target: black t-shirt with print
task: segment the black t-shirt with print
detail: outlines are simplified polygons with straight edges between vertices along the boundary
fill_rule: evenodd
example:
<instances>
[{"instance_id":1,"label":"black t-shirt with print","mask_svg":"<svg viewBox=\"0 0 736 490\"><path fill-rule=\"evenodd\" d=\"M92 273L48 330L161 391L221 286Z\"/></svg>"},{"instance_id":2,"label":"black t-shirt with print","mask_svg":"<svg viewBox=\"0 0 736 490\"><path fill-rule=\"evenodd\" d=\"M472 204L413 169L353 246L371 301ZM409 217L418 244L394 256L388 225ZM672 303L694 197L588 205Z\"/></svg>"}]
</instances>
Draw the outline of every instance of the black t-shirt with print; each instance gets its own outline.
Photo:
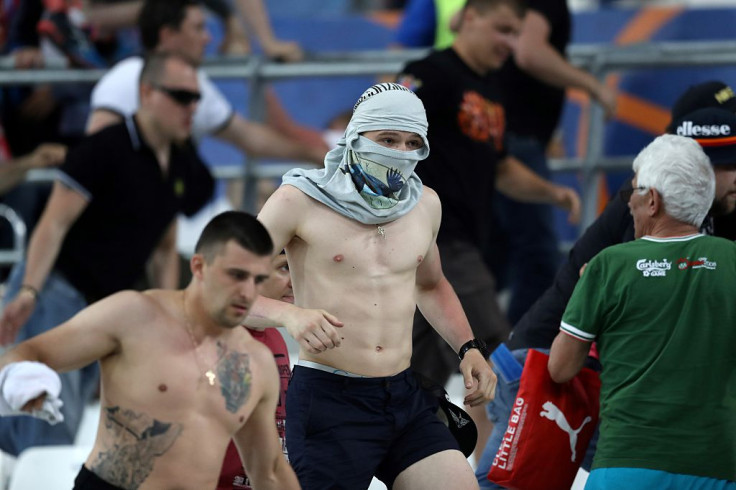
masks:
<instances>
[{"instance_id":1,"label":"black t-shirt with print","mask_svg":"<svg viewBox=\"0 0 736 490\"><path fill-rule=\"evenodd\" d=\"M511 56L499 72L508 122L508 131L520 135L531 136L547 145L559 121L564 102L564 90L547 84L519 69ZM566 0L526 0L527 9L532 10L546 18L550 26L550 44L564 57L571 33L571 19Z\"/></svg>"},{"instance_id":2,"label":"black t-shirt with print","mask_svg":"<svg viewBox=\"0 0 736 490\"><path fill-rule=\"evenodd\" d=\"M88 300L93 301L124 289L131 289L143 276L146 262L164 234L179 212L192 215L209 200L214 190L214 180L190 143L179 146L172 146L168 173L164 175L153 151L141 138L133 118L128 118L123 122L107 128L85 139L71 151L60 169L59 180L87 198L88 204L65 237L55 266Z\"/></svg>"},{"instance_id":3,"label":"black t-shirt with print","mask_svg":"<svg viewBox=\"0 0 736 490\"><path fill-rule=\"evenodd\" d=\"M505 156L505 118L496 81L488 76L482 76L473 71L463 62L452 48L432 53L425 58L408 64L398 78L399 82L415 91L424 104L429 124L428 137L431 155L417 165L416 171L424 183L436 191L442 203L442 222L438 241L463 240L479 246L485 238L498 161Z\"/></svg>"}]
</instances>

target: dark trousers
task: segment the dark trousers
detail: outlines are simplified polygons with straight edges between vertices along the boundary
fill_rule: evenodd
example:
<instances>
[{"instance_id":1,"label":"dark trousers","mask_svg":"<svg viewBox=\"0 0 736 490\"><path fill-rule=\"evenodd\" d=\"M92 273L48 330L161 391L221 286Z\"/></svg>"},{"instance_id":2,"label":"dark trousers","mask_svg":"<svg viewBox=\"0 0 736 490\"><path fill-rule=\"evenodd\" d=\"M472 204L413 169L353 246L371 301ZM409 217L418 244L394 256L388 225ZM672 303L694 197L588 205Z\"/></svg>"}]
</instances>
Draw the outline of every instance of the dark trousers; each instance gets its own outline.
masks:
<instances>
[{"instance_id":1,"label":"dark trousers","mask_svg":"<svg viewBox=\"0 0 736 490\"><path fill-rule=\"evenodd\" d=\"M520 203L495 192L493 203L494 222L488 246L485 255L502 289L509 288L510 298L507 315L509 321L513 326L552 283L561 259L558 247L558 239L555 227L555 218L552 205ZM515 157L540 176L550 180L551 174L547 165L545 144L531 137L521 137L509 133L507 141L509 154Z\"/></svg>"}]
</instances>

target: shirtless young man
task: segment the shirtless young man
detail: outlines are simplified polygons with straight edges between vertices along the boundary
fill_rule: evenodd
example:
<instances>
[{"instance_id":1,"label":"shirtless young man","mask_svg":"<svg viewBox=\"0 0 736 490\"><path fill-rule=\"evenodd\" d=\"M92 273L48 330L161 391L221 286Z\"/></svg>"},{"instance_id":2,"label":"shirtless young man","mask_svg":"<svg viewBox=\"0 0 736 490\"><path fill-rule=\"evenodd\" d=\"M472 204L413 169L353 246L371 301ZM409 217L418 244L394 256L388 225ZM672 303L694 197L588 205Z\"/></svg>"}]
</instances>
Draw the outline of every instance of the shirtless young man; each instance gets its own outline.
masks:
<instances>
[{"instance_id":1,"label":"shirtless young man","mask_svg":"<svg viewBox=\"0 0 736 490\"><path fill-rule=\"evenodd\" d=\"M256 488L288 489L299 488L294 474L282 454L274 418L279 392L278 375L271 351L239 327L271 271L272 242L266 230L254 217L240 212L229 212L216 216L203 231L191 261L193 279L184 291L152 290L143 293L124 291L95 303L55 329L22 343L0 358L2 393L13 409L38 410L43 401L48 409L59 390L53 388L54 371L74 369L99 359L102 373L101 415L95 444L74 484L76 489L169 489L174 481L177 488L197 490L215 487L228 442L233 437ZM31 393L29 382L18 377L30 375L37 392ZM25 401L12 389L14 384L25 391Z\"/></svg>"},{"instance_id":2,"label":"shirtless young man","mask_svg":"<svg viewBox=\"0 0 736 490\"><path fill-rule=\"evenodd\" d=\"M455 293L443 275L435 241L440 224L441 208L437 194L422 185L413 168L428 155L427 122L423 105L413 92L397 84L379 84L367 90L357 103L344 137L326 158L325 169L314 171L296 170L285 174L283 184L266 203L258 217L270 232L276 248L286 247L292 277L296 306L260 298L247 322L284 325L300 344L300 358L287 393L287 444L290 460L304 488L367 488L374 474L390 488L476 488L477 484L471 469L446 427L436 418L436 402L420 388L410 370L412 321L416 306L463 359L460 365L466 387L471 390L465 404L478 405L490 399L496 380L474 337Z\"/></svg>"}]
</instances>

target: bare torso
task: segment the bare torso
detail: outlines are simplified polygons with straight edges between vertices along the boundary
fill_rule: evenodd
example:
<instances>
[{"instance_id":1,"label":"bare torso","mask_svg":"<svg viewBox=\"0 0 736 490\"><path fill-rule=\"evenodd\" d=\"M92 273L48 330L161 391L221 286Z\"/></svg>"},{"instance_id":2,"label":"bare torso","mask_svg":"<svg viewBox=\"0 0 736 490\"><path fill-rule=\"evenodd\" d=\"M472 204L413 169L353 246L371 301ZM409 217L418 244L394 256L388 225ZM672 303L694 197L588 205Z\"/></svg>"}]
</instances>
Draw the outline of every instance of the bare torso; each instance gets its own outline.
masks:
<instances>
[{"instance_id":1,"label":"bare torso","mask_svg":"<svg viewBox=\"0 0 736 490\"><path fill-rule=\"evenodd\" d=\"M381 225L382 231L375 225L365 225L341 215L289 186L285 186L278 190L287 193L297 201L290 204L300 206L300 219L296 234L286 246L296 303L300 307L323 309L336 316L345 325L337 331L342 339L340 347L312 355L301 348L300 358L367 376L386 376L395 374L409 367L411 352L411 333L413 317L416 307L416 277L418 268L432 248L439 223L439 202L434 192L427 189L418 204L411 212L395 221Z\"/></svg>"},{"instance_id":2,"label":"bare torso","mask_svg":"<svg viewBox=\"0 0 736 490\"><path fill-rule=\"evenodd\" d=\"M181 291L155 291L141 296L138 311L130 314L142 317L137 323L121 336L121 347L118 352L101 360L103 392L101 398L101 416L94 447L85 465L106 481L125 488L156 489L191 489L214 488L220 471L227 444L248 418L259 398L259 361L263 347L242 328L226 330L218 337L206 336L195 355L193 340L186 328L181 308ZM204 373L210 369L217 375L212 386Z\"/></svg>"}]
</instances>

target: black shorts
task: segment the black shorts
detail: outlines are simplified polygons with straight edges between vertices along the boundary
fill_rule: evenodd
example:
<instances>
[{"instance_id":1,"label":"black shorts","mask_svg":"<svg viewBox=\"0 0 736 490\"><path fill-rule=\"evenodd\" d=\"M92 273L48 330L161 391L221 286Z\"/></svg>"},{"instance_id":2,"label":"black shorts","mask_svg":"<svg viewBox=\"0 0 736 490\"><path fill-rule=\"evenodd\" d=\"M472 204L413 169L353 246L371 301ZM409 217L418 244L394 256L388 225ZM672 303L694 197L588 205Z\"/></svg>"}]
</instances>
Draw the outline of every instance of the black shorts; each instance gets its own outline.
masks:
<instances>
[{"instance_id":1,"label":"black shorts","mask_svg":"<svg viewBox=\"0 0 736 490\"><path fill-rule=\"evenodd\" d=\"M290 461L304 490L346 489L351 490L368 488L373 476L384 482L389 489L398 475L411 465L433 454L450 449L459 450L458 443L437 416L438 399L420 387L412 371L408 369L394 376L375 378L356 378L343 376L301 366L295 366L287 394L286 442Z\"/></svg>"},{"instance_id":2,"label":"black shorts","mask_svg":"<svg viewBox=\"0 0 736 490\"><path fill-rule=\"evenodd\" d=\"M111 484L102 479L93 472L88 470L83 464L75 480L73 490L125 490L120 487Z\"/></svg>"}]
</instances>

